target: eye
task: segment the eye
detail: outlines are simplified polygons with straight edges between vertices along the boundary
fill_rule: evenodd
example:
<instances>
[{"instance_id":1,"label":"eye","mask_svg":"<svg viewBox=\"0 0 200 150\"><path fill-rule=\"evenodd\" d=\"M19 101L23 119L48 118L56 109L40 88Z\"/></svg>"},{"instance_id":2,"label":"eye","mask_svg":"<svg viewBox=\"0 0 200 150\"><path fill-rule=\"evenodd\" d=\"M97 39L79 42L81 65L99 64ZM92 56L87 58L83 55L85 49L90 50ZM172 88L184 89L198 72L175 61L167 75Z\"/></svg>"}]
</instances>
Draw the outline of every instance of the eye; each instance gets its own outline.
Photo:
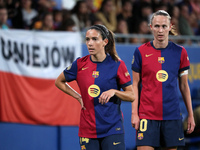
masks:
<instances>
[{"instance_id":1,"label":"eye","mask_svg":"<svg viewBox=\"0 0 200 150\"><path fill-rule=\"evenodd\" d=\"M165 28L168 26L164 25L161 27Z\"/></svg>"},{"instance_id":2,"label":"eye","mask_svg":"<svg viewBox=\"0 0 200 150\"><path fill-rule=\"evenodd\" d=\"M159 28L159 25L156 25L153 27L158 28Z\"/></svg>"},{"instance_id":3,"label":"eye","mask_svg":"<svg viewBox=\"0 0 200 150\"><path fill-rule=\"evenodd\" d=\"M89 38L85 38L86 41L89 41Z\"/></svg>"},{"instance_id":4,"label":"eye","mask_svg":"<svg viewBox=\"0 0 200 150\"><path fill-rule=\"evenodd\" d=\"M92 40L96 41L98 39L95 37L93 37Z\"/></svg>"}]
</instances>

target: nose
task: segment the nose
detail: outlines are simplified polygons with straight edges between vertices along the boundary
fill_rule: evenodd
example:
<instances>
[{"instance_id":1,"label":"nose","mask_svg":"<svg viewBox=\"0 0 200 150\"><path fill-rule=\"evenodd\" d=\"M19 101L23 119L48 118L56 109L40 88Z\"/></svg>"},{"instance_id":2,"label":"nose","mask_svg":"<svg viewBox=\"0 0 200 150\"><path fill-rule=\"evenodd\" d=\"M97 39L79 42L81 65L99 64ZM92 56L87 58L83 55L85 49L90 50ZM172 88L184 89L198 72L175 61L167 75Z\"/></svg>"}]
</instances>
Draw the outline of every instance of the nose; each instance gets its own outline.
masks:
<instances>
[{"instance_id":1,"label":"nose","mask_svg":"<svg viewBox=\"0 0 200 150\"><path fill-rule=\"evenodd\" d=\"M159 27L159 32L163 32L163 27Z\"/></svg>"},{"instance_id":2,"label":"nose","mask_svg":"<svg viewBox=\"0 0 200 150\"><path fill-rule=\"evenodd\" d=\"M88 45L92 45L92 43L93 43L91 39L89 40L88 41Z\"/></svg>"}]
</instances>

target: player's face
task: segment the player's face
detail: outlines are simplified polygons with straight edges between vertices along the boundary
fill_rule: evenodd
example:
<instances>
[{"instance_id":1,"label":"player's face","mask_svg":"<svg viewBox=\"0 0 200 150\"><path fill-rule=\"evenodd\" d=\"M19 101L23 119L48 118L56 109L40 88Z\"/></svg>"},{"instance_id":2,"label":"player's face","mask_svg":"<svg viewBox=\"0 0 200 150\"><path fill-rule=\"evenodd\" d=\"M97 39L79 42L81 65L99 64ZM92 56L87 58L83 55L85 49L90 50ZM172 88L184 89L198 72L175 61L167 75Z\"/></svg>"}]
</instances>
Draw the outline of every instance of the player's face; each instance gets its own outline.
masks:
<instances>
[{"instance_id":1,"label":"player's face","mask_svg":"<svg viewBox=\"0 0 200 150\"><path fill-rule=\"evenodd\" d=\"M165 16L157 15L159 16L154 16L153 20L152 21L152 25L151 23L150 27L154 36L154 40L158 42L168 42L168 38L169 32L171 29L171 24L169 18Z\"/></svg>"},{"instance_id":2,"label":"player's face","mask_svg":"<svg viewBox=\"0 0 200 150\"><path fill-rule=\"evenodd\" d=\"M86 34L86 43L88 50L91 56L92 55L105 55L105 51L104 48L106 44L106 40L103 40L101 35L100 32L94 29L91 29L87 31Z\"/></svg>"}]
</instances>

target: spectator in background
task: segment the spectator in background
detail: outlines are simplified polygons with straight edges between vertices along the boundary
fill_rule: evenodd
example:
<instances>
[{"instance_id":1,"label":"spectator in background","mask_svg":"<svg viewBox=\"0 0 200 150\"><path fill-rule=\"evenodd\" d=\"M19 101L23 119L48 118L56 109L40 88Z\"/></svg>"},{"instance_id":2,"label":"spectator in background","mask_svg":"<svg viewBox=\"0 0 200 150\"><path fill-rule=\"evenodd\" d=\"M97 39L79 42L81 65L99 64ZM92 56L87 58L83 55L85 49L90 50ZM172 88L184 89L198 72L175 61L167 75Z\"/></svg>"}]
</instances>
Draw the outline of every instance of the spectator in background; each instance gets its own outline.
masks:
<instances>
[{"instance_id":1,"label":"spectator in background","mask_svg":"<svg viewBox=\"0 0 200 150\"><path fill-rule=\"evenodd\" d=\"M13 28L22 29L32 29L34 22L35 18L38 16L38 12L34 9L32 7L32 0L21 0L20 3L20 5L17 10L17 14L12 18L12 22Z\"/></svg>"},{"instance_id":2,"label":"spectator in background","mask_svg":"<svg viewBox=\"0 0 200 150\"><path fill-rule=\"evenodd\" d=\"M128 28L128 32L131 33L131 29L134 28L135 23L133 23L134 17L133 19L132 8L132 2L129 0L125 0L123 1L122 2L122 9L121 13L117 15L117 20L119 20L124 19L127 23Z\"/></svg>"},{"instance_id":3,"label":"spectator in background","mask_svg":"<svg viewBox=\"0 0 200 150\"><path fill-rule=\"evenodd\" d=\"M98 25L99 24L103 25L103 22L97 17L95 15L91 21L91 24L94 25Z\"/></svg>"},{"instance_id":4,"label":"spectator in background","mask_svg":"<svg viewBox=\"0 0 200 150\"><path fill-rule=\"evenodd\" d=\"M139 13L134 12L136 13L134 13L135 18L132 23L132 24L137 23L134 29L133 28L133 33L137 33L138 32L137 29L138 23L142 21L140 20L146 20L148 23L149 21L153 11L152 6L153 5L149 2L142 2L139 4L137 4L139 8Z\"/></svg>"},{"instance_id":5,"label":"spectator in background","mask_svg":"<svg viewBox=\"0 0 200 150\"><path fill-rule=\"evenodd\" d=\"M114 32L116 29L117 25L116 10L115 5L114 5L112 0L104 0L102 3L100 10L96 13L96 15L102 22L107 28Z\"/></svg>"},{"instance_id":6,"label":"spectator in background","mask_svg":"<svg viewBox=\"0 0 200 150\"><path fill-rule=\"evenodd\" d=\"M40 8L38 8L40 12L54 11L53 10L53 9L56 5L56 2L53 0L38 0L37 4L38 2L38 7Z\"/></svg>"},{"instance_id":7,"label":"spectator in background","mask_svg":"<svg viewBox=\"0 0 200 150\"><path fill-rule=\"evenodd\" d=\"M71 13L72 14L71 17L74 21L79 32L80 31L84 31L88 28L90 27L91 23L90 18L89 20L89 15L87 6L85 1L78 1L72 10Z\"/></svg>"},{"instance_id":8,"label":"spectator in background","mask_svg":"<svg viewBox=\"0 0 200 150\"><path fill-rule=\"evenodd\" d=\"M119 19L118 21L117 28L115 32L116 33L127 35L129 33L128 30L128 26L126 20L122 19ZM119 43L123 43L126 42L126 38L118 38L115 40Z\"/></svg>"},{"instance_id":9,"label":"spectator in background","mask_svg":"<svg viewBox=\"0 0 200 150\"><path fill-rule=\"evenodd\" d=\"M199 21L200 21L200 0L190 0L190 4L192 8L192 10L196 16Z\"/></svg>"},{"instance_id":10,"label":"spectator in background","mask_svg":"<svg viewBox=\"0 0 200 150\"><path fill-rule=\"evenodd\" d=\"M73 19L69 18L65 20L64 19L59 29L61 31L68 31L73 32L77 31L77 28L75 23Z\"/></svg>"},{"instance_id":11,"label":"spectator in background","mask_svg":"<svg viewBox=\"0 0 200 150\"><path fill-rule=\"evenodd\" d=\"M42 24L40 30L45 31L53 31L54 29L53 23L54 24L53 18L53 14L50 12L46 12L48 13L45 13L42 19Z\"/></svg>"},{"instance_id":12,"label":"spectator in background","mask_svg":"<svg viewBox=\"0 0 200 150\"><path fill-rule=\"evenodd\" d=\"M179 24L180 11L178 7L179 6L174 6L169 9L169 13L171 17L172 26L173 24L176 30L177 35L180 35Z\"/></svg>"},{"instance_id":13,"label":"spectator in background","mask_svg":"<svg viewBox=\"0 0 200 150\"><path fill-rule=\"evenodd\" d=\"M20 1L18 0L8 0L5 2L6 8L7 6L8 16L8 24L12 29L12 18L15 17L16 13L17 14L18 7L20 6Z\"/></svg>"},{"instance_id":14,"label":"spectator in background","mask_svg":"<svg viewBox=\"0 0 200 150\"><path fill-rule=\"evenodd\" d=\"M180 7L180 13L179 22L179 26L180 34L183 35L194 35L192 29L190 25L190 19L188 6L184 4L183 3Z\"/></svg>"},{"instance_id":15,"label":"spectator in background","mask_svg":"<svg viewBox=\"0 0 200 150\"><path fill-rule=\"evenodd\" d=\"M63 15L62 10L55 10L53 11L54 25L54 29L57 30L59 28L63 21Z\"/></svg>"},{"instance_id":16,"label":"spectator in background","mask_svg":"<svg viewBox=\"0 0 200 150\"><path fill-rule=\"evenodd\" d=\"M7 23L8 16L7 9L5 6L0 6L0 29L9 29L9 28L6 23Z\"/></svg>"},{"instance_id":17,"label":"spectator in background","mask_svg":"<svg viewBox=\"0 0 200 150\"><path fill-rule=\"evenodd\" d=\"M148 22L145 20L140 20L139 24L137 26L136 30L136 34L147 35L147 34L151 34L150 27L149 29ZM149 41L151 39L143 38L132 38L131 41L133 43L145 43Z\"/></svg>"},{"instance_id":18,"label":"spectator in background","mask_svg":"<svg viewBox=\"0 0 200 150\"><path fill-rule=\"evenodd\" d=\"M88 10L90 13L95 13L99 10L94 6L94 0L85 0Z\"/></svg>"}]
</instances>

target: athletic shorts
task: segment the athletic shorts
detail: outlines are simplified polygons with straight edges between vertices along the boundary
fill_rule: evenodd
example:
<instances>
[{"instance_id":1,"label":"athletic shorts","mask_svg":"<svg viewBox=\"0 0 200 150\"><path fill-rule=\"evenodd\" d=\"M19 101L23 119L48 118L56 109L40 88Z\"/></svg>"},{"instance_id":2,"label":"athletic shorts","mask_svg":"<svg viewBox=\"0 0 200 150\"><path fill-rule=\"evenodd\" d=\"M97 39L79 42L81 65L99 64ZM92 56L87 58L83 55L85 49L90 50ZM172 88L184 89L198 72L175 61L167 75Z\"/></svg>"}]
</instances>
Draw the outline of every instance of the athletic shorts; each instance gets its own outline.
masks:
<instances>
[{"instance_id":1,"label":"athletic shorts","mask_svg":"<svg viewBox=\"0 0 200 150\"><path fill-rule=\"evenodd\" d=\"M153 120L141 119L140 122L140 126L138 132L137 130L136 145L139 146L143 146L162 147L172 147L183 146L185 145L184 138L184 134L182 120Z\"/></svg>"},{"instance_id":2,"label":"athletic shorts","mask_svg":"<svg viewBox=\"0 0 200 150\"><path fill-rule=\"evenodd\" d=\"M125 150L124 134L113 134L115 135L106 136L108 137L98 138L88 138L80 137L80 142L81 150Z\"/></svg>"}]
</instances>

